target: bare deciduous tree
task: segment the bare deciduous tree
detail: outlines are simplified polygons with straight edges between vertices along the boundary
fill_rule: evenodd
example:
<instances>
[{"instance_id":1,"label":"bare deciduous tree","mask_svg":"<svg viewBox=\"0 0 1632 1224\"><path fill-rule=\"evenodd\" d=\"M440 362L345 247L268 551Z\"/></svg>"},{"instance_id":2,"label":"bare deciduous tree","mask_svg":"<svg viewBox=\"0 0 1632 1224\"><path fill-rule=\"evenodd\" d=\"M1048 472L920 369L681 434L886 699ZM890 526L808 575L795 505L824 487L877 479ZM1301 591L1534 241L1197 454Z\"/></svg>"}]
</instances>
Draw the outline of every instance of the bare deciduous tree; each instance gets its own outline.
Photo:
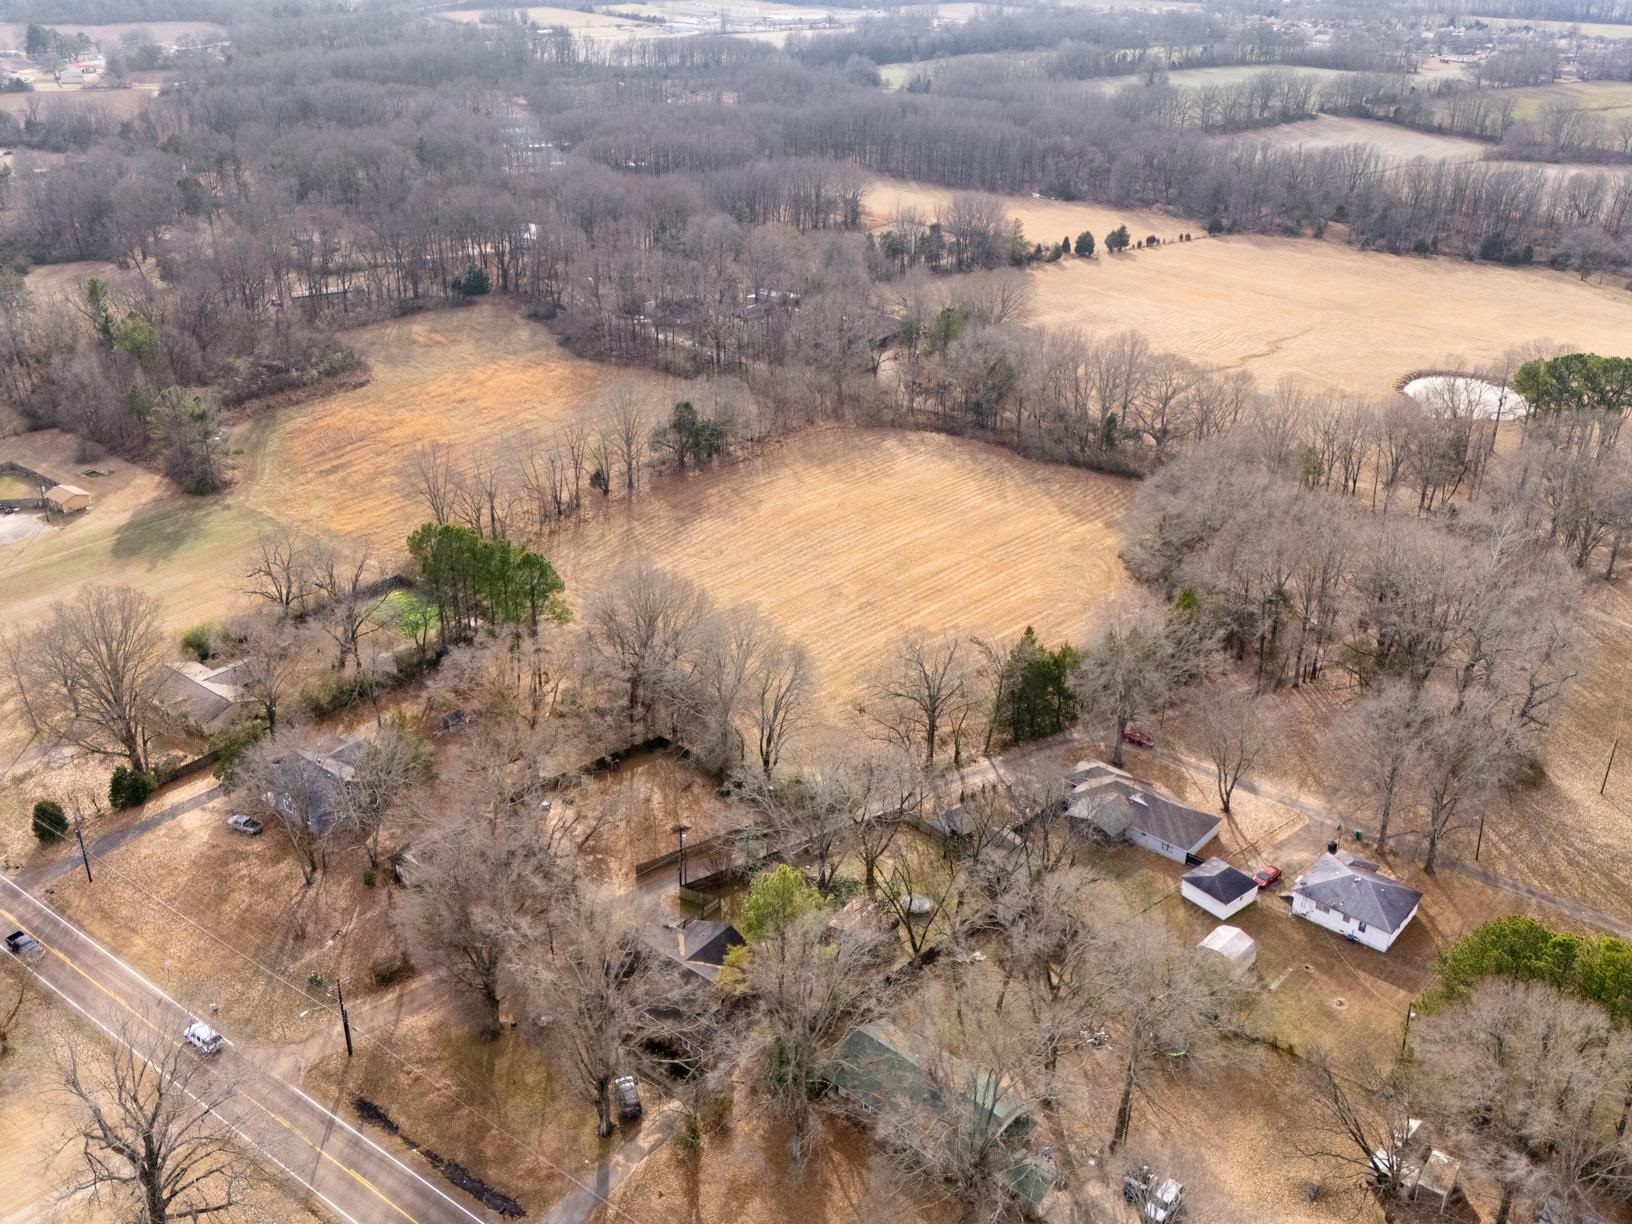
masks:
<instances>
[{"instance_id":1,"label":"bare deciduous tree","mask_svg":"<svg viewBox=\"0 0 1632 1224\"><path fill-rule=\"evenodd\" d=\"M436 441L430 441L415 448L407 464L404 481L409 490L424 504L433 521L438 524L448 524L452 515L458 490L463 481L458 465L449 446Z\"/></svg>"},{"instance_id":2,"label":"bare deciduous tree","mask_svg":"<svg viewBox=\"0 0 1632 1224\"><path fill-rule=\"evenodd\" d=\"M695 637L708 608L707 597L693 584L642 559L616 574L589 607L588 617L594 644L612 668L625 691L625 715L630 726L651 729L679 679L680 663L695 644Z\"/></svg>"},{"instance_id":3,"label":"bare deciduous tree","mask_svg":"<svg viewBox=\"0 0 1632 1224\"><path fill-rule=\"evenodd\" d=\"M1255 766L1260 755L1272 737L1274 720L1266 698L1255 698L1235 687L1214 687L1199 697L1199 735L1206 755L1214 770L1215 785L1223 813L1230 815L1233 793L1245 775Z\"/></svg>"},{"instance_id":4,"label":"bare deciduous tree","mask_svg":"<svg viewBox=\"0 0 1632 1224\"><path fill-rule=\"evenodd\" d=\"M910 751L922 751L925 767L933 767L945 740L951 739L954 767L961 765L968 721L985 705L978 694L978 650L956 636L935 637L914 632L900 642L882 676L872 687L862 712L886 737Z\"/></svg>"},{"instance_id":5,"label":"bare deciduous tree","mask_svg":"<svg viewBox=\"0 0 1632 1224\"><path fill-rule=\"evenodd\" d=\"M1109 609L1081 653L1081 665L1077 680L1084 721L1103 725L1112 739L1111 764L1120 767L1123 763L1123 734L1134 719L1164 706L1202 660L1204 647L1189 640L1162 619L1160 613L1135 603L1125 603Z\"/></svg>"},{"instance_id":6,"label":"bare deciduous tree","mask_svg":"<svg viewBox=\"0 0 1632 1224\"><path fill-rule=\"evenodd\" d=\"M1494 1222L1506 1224L1517 1206L1538 1206L1550 1193L1596 1187L1625 1202L1632 1194L1626 1175L1632 1155L1624 1131L1628 1082L1632 1082L1632 1045L1601 1007L1563 995L1543 984L1492 978L1476 985L1468 998L1424 1019L1415 1036L1423 1096L1459 1130L1463 1157L1486 1171L1501 1189Z\"/></svg>"},{"instance_id":7,"label":"bare deciduous tree","mask_svg":"<svg viewBox=\"0 0 1632 1224\"><path fill-rule=\"evenodd\" d=\"M803 725L816 689L814 667L808 651L804 647L777 637L771 641L761 655L757 669L751 678L750 713L756 736L757 753L763 775L769 778L776 768L791 734Z\"/></svg>"},{"instance_id":8,"label":"bare deciduous tree","mask_svg":"<svg viewBox=\"0 0 1632 1224\"><path fill-rule=\"evenodd\" d=\"M741 971L741 987L755 999L765 1020L763 1043L749 1052L766 1098L793 1126L797 1155L802 1154L811 1104L839 1047L850 1033L879 1014L887 997L883 974L894 949L893 937L859 915L845 913L830 926L831 915L815 911L750 944Z\"/></svg>"},{"instance_id":9,"label":"bare deciduous tree","mask_svg":"<svg viewBox=\"0 0 1632 1224\"><path fill-rule=\"evenodd\" d=\"M257 616L244 620L231 631L241 659L237 668L237 678L243 692L255 702L266 721L268 734L275 735L278 729L278 718L285 701L294 693L310 665L309 634L289 620L268 621Z\"/></svg>"},{"instance_id":10,"label":"bare deciduous tree","mask_svg":"<svg viewBox=\"0 0 1632 1224\"><path fill-rule=\"evenodd\" d=\"M482 1031L496 1037L501 1027L501 1006L517 976L546 943L553 928L553 913L570 885L565 867L525 822L517 821L506 832L488 827L479 836L472 828L445 828L415 846L411 890L402 911L405 935L418 960L441 969L476 1002Z\"/></svg>"},{"instance_id":11,"label":"bare deciduous tree","mask_svg":"<svg viewBox=\"0 0 1632 1224\"><path fill-rule=\"evenodd\" d=\"M129 1031L118 1035L111 1050L67 1040L57 1053L57 1073L77 1107L72 1140L81 1150L85 1175L74 1189L89 1191L94 1199L109 1198L139 1224L166 1224L170 1221L194 1221L232 1213L240 1201L251 1170L218 1112L233 1093L214 1076L201 1073L202 1064L182 1044L155 1040Z\"/></svg>"},{"instance_id":12,"label":"bare deciduous tree","mask_svg":"<svg viewBox=\"0 0 1632 1224\"><path fill-rule=\"evenodd\" d=\"M88 586L70 601L55 605L47 622L22 636L8 652L19 697L46 732L89 753L124 757L136 771L146 770L149 730L165 647L155 602L128 587Z\"/></svg>"},{"instance_id":13,"label":"bare deciduous tree","mask_svg":"<svg viewBox=\"0 0 1632 1224\"><path fill-rule=\"evenodd\" d=\"M318 623L333 640L338 650L337 667L342 671L350 660L359 672L363 670L362 640L378 628L375 618L389 592L379 588L379 568L367 546L349 550L335 545L325 545L315 550L312 583L324 596L324 607Z\"/></svg>"},{"instance_id":14,"label":"bare deciduous tree","mask_svg":"<svg viewBox=\"0 0 1632 1224\"><path fill-rule=\"evenodd\" d=\"M1200 964L1191 948L1175 943L1163 928L1128 925L1108 934L1101 946L1101 958L1109 989L1105 999L1105 1013L1114 1025L1113 1050L1122 1070L1122 1086L1110 1143L1113 1149L1128 1138L1136 1097L1147 1096L1154 1077L1214 1053L1219 1048L1216 1039L1223 1032L1234 993L1230 983Z\"/></svg>"},{"instance_id":15,"label":"bare deciduous tree","mask_svg":"<svg viewBox=\"0 0 1632 1224\"><path fill-rule=\"evenodd\" d=\"M314 591L314 543L293 528L278 528L261 531L257 536L256 549L246 575L245 593L266 600L279 610L280 615L287 618L304 612Z\"/></svg>"},{"instance_id":16,"label":"bare deciduous tree","mask_svg":"<svg viewBox=\"0 0 1632 1224\"><path fill-rule=\"evenodd\" d=\"M596 1109L598 1137L605 1138L614 1132L612 1081L646 1064L648 1048L660 1045L681 1050L702 1034L704 1001L686 987L683 972L639 941L639 927L656 919L642 914L624 898L586 891L561 908L548 950L529 972L536 1005L549 1016L549 1028L561 1034L570 1046L579 1084Z\"/></svg>"}]
</instances>

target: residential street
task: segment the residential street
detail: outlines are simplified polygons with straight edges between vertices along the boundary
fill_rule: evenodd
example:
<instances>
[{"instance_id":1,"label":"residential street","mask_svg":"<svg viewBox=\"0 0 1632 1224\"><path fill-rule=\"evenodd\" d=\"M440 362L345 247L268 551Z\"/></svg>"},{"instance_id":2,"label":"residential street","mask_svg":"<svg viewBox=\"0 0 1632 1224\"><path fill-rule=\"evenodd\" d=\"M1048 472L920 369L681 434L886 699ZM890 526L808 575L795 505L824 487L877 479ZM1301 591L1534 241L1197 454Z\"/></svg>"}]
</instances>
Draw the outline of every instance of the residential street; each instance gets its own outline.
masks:
<instances>
[{"instance_id":1,"label":"residential street","mask_svg":"<svg viewBox=\"0 0 1632 1224\"><path fill-rule=\"evenodd\" d=\"M230 1045L211 1062L209 1074L233 1084L233 1097L219 1112L250 1149L305 1188L339 1220L360 1224L486 1224L490 1217L462 1204L296 1087ZM115 1040L125 1041L146 1029L178 1045L192 1015L169 996L9 880L0 880L0 920L6 931L20 927L29 931L46 949L45 956L28 967L48 990Z\"/></svg>"}]
</instances>

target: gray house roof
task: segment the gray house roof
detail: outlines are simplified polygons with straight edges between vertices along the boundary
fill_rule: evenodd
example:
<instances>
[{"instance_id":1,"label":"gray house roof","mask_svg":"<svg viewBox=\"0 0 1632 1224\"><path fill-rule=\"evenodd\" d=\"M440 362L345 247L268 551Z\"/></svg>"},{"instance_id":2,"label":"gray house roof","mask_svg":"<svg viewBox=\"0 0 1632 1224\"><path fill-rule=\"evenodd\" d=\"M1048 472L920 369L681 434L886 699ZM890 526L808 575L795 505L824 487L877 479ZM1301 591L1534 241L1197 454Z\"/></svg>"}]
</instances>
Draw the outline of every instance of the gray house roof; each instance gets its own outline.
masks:
<instances>
[{"instance_id":1,"label":"gray house roof","mask_svg":"<svg viewBox=\"0 0 1632 1224\"><path fill-rule=\"evenodd\" d=\"M158 684L158 701L184 720L207 728L242 701L240 688L243 665L241 661L213 669L191 661L166 666Z\"/></svg>"},{"instance_id":2,"label":"gray house roof","mask_svg":"<svg viewBox=\"0 0 1632 1224\"><path fill-rule=\"evenodd\" d=\"M1322 854L1295 883L1293 893L1363 923L1392 933L1402 928L1417 908L1423 893L1380 874L1375 864L1340 850Z\"/></svg>"},{"instance_id":3,"label":"gray house roof","mask_svg":"<svg viewBox=\"0 0 1632 1224\"><path fill-rule=\"evenodd\" d=\"M649 927L642 933L647 945L674 961L681 969L711 981L716 981L729 949L744 944L745 940L735 927L727 923L697 919Z\"/></svg>"},{"instance_id":4,"label":"gray house roof","mask_svg":"<svg viewBox=\"0 0 1632 1224\"><path fill-rule=\"evenodd\" d=\"M1213 857L1183 876L1182 881L1215 900L1225 904L1232 904L1243 896L1256 891L1257 885L1254 879L1221 858Z\"/></svg>"},{"instance_id":5,"label":"gray house roof","mask_svg":"<svg viewBox=\"0 0 1632 1224\"><path fill-rule=\"evenodd\" d=\"M1159 794L1143 789L1130 776L1106 768L1107 773L1091 776L1072 791L1069 813L1075 818L1089 820L1109 836L1123 836L1132 829L1174 846L1187 849L1205 842L1215 834L1221 822L1219 818L1187 807Z\"/></svg>"}]
</instances>

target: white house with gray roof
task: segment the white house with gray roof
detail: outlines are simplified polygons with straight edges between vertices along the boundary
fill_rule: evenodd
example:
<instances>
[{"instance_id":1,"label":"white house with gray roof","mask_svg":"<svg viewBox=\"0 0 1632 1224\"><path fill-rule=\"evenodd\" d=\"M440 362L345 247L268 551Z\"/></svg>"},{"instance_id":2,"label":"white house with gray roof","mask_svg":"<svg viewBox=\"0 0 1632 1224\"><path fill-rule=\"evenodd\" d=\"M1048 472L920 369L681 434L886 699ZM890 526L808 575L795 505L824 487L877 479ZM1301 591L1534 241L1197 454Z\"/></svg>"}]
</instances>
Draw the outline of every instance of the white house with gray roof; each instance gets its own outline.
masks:
<instances>
[{"instance_id":1,"label":"white house with gray roof","mask_svg":"<svg viewBox=\"0 0 1632 1224\"><path fill-rule=\"evenodd\" d=\"M1380 873L1377 865L1337 848L1335 841L1294 883L1292 891L1292 913L1379 951L1386 951L1416 916L1423 894Z\"/></svg>"},{"instance_id":2,"label":"white house with gray roof","mask_svg":"<svg viewBox=\"0 0 1632 1224\"><path fill-rule=\"evenodd\" d=\"M1220 818L1187 807L1142 786L1130 774L1102 762L1092 761L1080 763L1067 777L1066 816L1108 838L1123 838L1180 863L1197 860L1200 850L1215 837L1221 824Z\"/></svg>"},{"instance_id":3,"label":"white house with gray roof","mask_svg":"<svg viewBox=\"0 0 1632 1224\"><path fill-rule=\"evenodd\" d=\"M1180 892L1184 898L1220 920L1228 919L1255 901L1258 893L1257 883L1253 878L1221 858L1213 857L1181 877Z\"/></svg>"}]
</instances>

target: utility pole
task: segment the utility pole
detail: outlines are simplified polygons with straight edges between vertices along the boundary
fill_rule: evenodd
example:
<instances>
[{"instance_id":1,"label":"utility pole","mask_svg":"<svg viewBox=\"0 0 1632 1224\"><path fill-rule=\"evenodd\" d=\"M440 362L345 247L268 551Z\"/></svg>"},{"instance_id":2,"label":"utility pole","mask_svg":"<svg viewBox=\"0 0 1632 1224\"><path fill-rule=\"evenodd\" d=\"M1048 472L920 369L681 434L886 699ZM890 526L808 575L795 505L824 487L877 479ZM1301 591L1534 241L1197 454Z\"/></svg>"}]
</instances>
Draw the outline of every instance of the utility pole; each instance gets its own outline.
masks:
<instances>
[{"instance_id":1,"label":"utility pole","mask_svg":"<svg viewBox=\"0 0 1632 1224\"><path fill-rule=\"evenodd\" d=\"M685 860L685 835L692 827L681 822L671 827L671 832L677 834L679 841L679 848L677 862L678 886L683 889L686 885Z\"/></svg>"},{"instance_id":2,"label":"utility pole","mask_svg":"<svg viewBox=\"0 0 1632 1224\"><path fill-rule=\"evenodd\" d=\"M1404 1024L1399 1058L1402 1062L1406 1053L1409 1030L1415 1015L1414 1007L1408 1004Z\"/></svg>"},{"instance_id":3,"label":"utility pole","mask_svg":"<svg viewBox=\"0 0 1632 1224\"><path fill-rule=\"evenodd\" d=\"M348 1012L345 1005L343 994L343 988L341 983L337 978L336 988L346 1047L348 1058L353 1056L353 1044Z\"/></svg>"},{"instance_id":4,"label":"utility pole","mask_svg":"<svg viewBox=\"0 0 1632 1224\"><path fill-rule=\"evenodd\" d=\"M82 856L82 860L88 883L94 883L87 850L84 842L80 820L76 819L75 824L75 833Z\"/></svg>"},{"instance_id":5,"label":"utility pole","mask_svg":"<svg viewBox=\"0 0 1632 1224\"><path fill-rule=\"evenodd\" d=\"M1612 745L1612 749L1610 753L1600 788L1600 796L1604 795L1617 750L1620 736L1618 734Z\"/></svg>"}]
</instances>

